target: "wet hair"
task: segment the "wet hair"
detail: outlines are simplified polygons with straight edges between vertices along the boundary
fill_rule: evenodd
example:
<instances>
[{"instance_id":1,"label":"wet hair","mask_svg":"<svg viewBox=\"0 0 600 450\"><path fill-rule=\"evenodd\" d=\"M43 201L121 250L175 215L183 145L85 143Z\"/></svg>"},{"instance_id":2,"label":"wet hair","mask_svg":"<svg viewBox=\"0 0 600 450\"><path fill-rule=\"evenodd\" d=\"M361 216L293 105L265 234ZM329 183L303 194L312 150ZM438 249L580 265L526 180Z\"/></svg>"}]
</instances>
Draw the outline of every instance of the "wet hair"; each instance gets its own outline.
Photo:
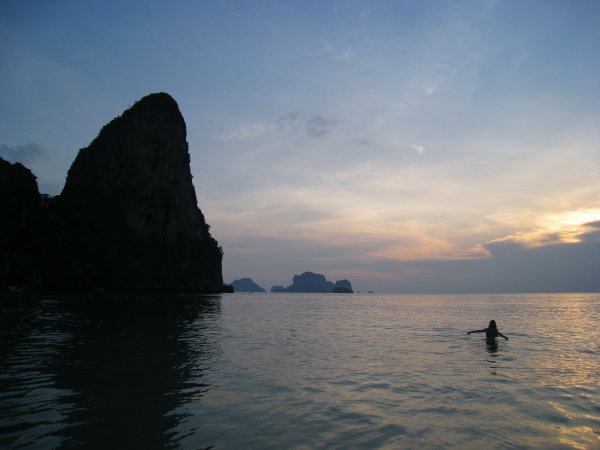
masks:
<instances>
[{"instance_id":1,"label":"wet hair","mask_svg":"<svg viewBox=\"0 0 600 450\"><path fill-rule=\"evenodd\" d=\"M489 323L488 328L491 329L497 330L497 326L495 320L491 320Z\"/></svg>"}]
</instances>

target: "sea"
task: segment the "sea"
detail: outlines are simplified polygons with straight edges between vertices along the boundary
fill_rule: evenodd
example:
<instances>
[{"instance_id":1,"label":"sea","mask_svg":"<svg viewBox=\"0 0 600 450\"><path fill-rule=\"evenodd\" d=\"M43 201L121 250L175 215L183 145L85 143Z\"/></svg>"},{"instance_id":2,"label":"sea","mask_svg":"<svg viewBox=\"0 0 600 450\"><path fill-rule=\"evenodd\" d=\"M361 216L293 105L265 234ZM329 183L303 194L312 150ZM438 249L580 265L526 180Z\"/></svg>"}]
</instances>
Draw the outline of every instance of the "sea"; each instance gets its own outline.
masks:
<instances>
[{"instance_id":1,"label":"sea","mask_svg":"<svg viewBox=\"0 0 600 450\"><path fill-rule=\"evenodd\" d=\"M164 294L33 294L15 293L0 299L0 448L204 449L600 449L600 294L541 294L445 295L240 293L205 296ZM485 328L492 318L507 338L487 343L484 333L467 335L467 331Z\"/></svg>"}]
</instances>

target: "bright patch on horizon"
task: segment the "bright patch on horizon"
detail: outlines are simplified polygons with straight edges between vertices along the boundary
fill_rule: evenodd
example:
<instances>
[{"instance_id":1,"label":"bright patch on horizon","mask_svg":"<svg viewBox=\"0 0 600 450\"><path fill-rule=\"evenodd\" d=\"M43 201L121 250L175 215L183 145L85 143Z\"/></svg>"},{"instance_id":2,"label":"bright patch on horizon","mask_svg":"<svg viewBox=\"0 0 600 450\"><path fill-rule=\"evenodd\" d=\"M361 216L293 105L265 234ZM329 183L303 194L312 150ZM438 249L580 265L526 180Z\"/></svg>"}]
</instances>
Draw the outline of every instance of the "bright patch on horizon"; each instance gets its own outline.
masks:
<instances>
[{"instance_id":1,"label":"bright patch on horizon","mask_svg":"<svg viewBox=\"0 0 600 450\"><path fill-rule=\"evenodd\" d=\"M588 231L586 225L595 222L600 221L600 209L593 209L589 210L583 210L570 211L557 214L549 215L546 220L547 225L549 229L558 233L562 237L562 242L569 243L576 243L581 242L581 236Z\"/></svg>"},{"instance_id":2,"label":"bright patch on horizon","mask_svg":"<svg viewBox=\"0 0 600 450\"><path fill-rule=\"evenodd\" d=\"M544 214L536 220L533 229L490 241L493 242L504 242L511 241L521 243L528 247L537 247L554 244L574 244L582 242L582 238L590 231L589 224L600 221L600 208L593 208L591 209L581 209L556 213Z\"/></svg>"}]
</instances>

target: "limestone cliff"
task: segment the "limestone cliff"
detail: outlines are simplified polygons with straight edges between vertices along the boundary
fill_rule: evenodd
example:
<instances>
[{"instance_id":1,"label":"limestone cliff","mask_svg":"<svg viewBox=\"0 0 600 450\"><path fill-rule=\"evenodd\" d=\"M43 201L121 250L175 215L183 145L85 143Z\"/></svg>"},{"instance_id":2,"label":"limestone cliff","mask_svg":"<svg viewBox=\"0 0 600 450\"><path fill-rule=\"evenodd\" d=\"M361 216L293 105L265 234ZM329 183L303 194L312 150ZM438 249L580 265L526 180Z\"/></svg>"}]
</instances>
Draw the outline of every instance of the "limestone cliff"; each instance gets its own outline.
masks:
<instances>
[{"instance_id":1,"label":"limestone cliff","mask_svg":"<svg viewBox=\"0 0 600 450\"><path fill-rule=\"evenodd\" d=\"M42 279L35 287L47 288L176 290L181 291L221 291L223 287L221 271L222 250L210 234L203 215L198 207L191 174L185 122L174 99L164 92L146 96L105 126L89 146L80 150L68 173L65 186L61 194L44 208L43 242L39 242Z\"/></svg>"},{"instance_id":2,"label":"limestone cliff","mask_svg":"<svg viewBox=\"0 0 600 450\"><path fill-rule=\"evenodd\" d=\"M143 236L156 236L170 242L182 236L200 241L209 239L204 218L198 206L191 174L185 123L176 103L168 94L160 93L146 96L103 128L97 138L86 148L80 150L68 173L67 180L61 196L64 205L71 209L78 208L95 209L99 207L112 209L119 214L130 229Z\"/></svg>"}]
</instances>

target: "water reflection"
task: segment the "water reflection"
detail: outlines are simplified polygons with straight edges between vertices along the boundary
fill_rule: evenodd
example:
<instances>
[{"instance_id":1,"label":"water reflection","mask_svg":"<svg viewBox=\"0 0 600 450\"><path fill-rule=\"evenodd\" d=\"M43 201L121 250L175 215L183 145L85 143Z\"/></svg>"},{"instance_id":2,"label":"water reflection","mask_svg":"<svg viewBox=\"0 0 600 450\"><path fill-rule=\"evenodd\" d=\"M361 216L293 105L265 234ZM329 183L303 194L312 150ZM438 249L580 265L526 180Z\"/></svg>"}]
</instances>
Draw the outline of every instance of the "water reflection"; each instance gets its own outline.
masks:
<instances>
[{"instance_id":1,"label":"water reflection","mask_svg":"<svg viewBox=\"0 0 600 450\"><path fill-rule=\"evenodd\" d=\"M57 448L79 445L106 448L114 447L159 448L175 447L181 437L179 433L187 415L181 406L202 396L210 387L204 380L204 371L219 354L218 334L213 331L219 325L220 297L180 297L166 298L160 295L122 296L103 295L86 298L74 296L26 298L2 302L4 322L0 366L2 388L0 426L0 446L16 447L32 445Z\"/></svg>"},{"instance_id":2,"label":"water reflection","mask_svg":"<svg viewBox=\"0 0 600 450\"><path fill-rule=\"evenodd\" d=\"M488 352L494 356L495 356L498 351L498 344L496 340L497 339L486 339L486 348Z\"/></svg>"}]
</instances>

